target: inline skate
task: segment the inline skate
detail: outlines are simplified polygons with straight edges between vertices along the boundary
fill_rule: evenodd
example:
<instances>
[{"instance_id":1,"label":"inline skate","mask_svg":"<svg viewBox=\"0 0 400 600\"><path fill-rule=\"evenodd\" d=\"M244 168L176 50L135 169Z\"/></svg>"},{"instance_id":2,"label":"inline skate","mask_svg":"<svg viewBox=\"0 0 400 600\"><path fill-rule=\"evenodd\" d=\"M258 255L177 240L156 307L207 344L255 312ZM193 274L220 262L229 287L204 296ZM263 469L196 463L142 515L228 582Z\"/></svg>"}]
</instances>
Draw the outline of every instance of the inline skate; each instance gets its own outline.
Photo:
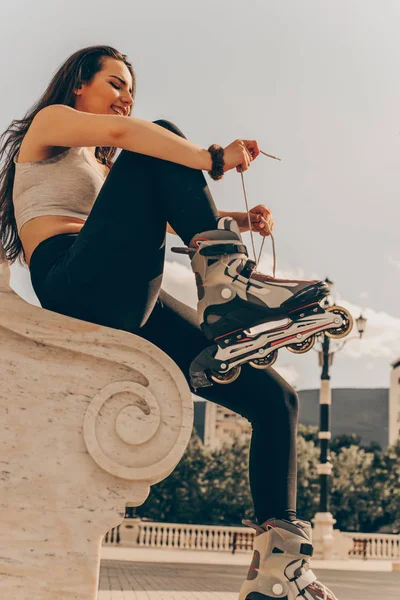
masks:
<instances>
[{"instance_id":1,"label":"inline skate","mask_svg":"<svg viewBox=\"0 0 400 600\"><path fill-rule=\"evenodd\" d=\"M337 600L336 596L323 584L319 582L310 567L309 561L313 553L312 538L312 530L310 522L300 520L290 521L273 518L267 521L261 526L255 525L248 521L241 521L257 530L254 540L253 557L248 573L247 578L242 585L239 596L239 600L271 600L280 598L284 600Z\"/></svg>"},{"instance_id":2,"label":"inline skate","mask_svg":"<svg viewBox=\"0 0 400 600\"><path fill-rule=\"evenodd\" d=\"M237 223L231 217L220 217L216 229L199 233L192 238L188 248L172 248L173 252L189 254L196 279L198 298L197 312L201 328L206 337L214 342L196 357L190 367L191 386L195 389L212 385L212 382L225 384L233 382L239 376L242 364L249 363L253 368L262 369L272 366L278 357L278 348L285 347L293 353L303 353L311 349L315 342L317 334L323 331L331 338L342 338L352 330L352 317L346 309L336 306L325 309L318 303L329 294L329 287L326 282L310 280L289 280L273 278L256 271L256 263L248 257L247 249L243 243ZM256 333L250 333L249 329L265 324L286 319L284 324Z\"/></svg>"}]
</instances>

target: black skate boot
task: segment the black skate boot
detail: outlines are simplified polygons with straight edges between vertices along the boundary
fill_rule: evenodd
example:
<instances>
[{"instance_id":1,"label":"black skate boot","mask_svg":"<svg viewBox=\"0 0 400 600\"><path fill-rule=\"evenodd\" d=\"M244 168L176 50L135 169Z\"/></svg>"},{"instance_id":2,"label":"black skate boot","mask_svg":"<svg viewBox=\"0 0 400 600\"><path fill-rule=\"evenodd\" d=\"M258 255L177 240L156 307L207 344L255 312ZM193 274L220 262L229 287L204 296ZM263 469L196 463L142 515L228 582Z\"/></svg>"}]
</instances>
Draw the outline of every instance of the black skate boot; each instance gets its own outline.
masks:
<instances>
[{"instance_id":1,"label":"black skate boot","mask_svg":"<svg viewBox=\"0 0 400 600\"><path fill-rule=\"evenodd\" d=\"M232 218L223 217L218 220L218 229L200 233L193 237L188 248L171 248L176 252L183 252L189 254L196 278L198 297L198 316L201 327L206 337L216 343L200 354L193 363L191 370L191 382L194 388L211 385L210 380L220 383L230 383L240 375L240 364L248 362L253 368L267 368L276 361L278 348L285 346L296 354L308 351L315 342L315 334L327 329L334 337L343 337L350 332L352 325L351 315L339 306L324 310L319 303L330 292L327 282L312 280L289 280L273 278L255 271L255 262L249 259L246 247L243 243L237 223ZM246 331L252 327L284 319L290 321L286 324L255 335Z\"/></svg>"}]
</instances>

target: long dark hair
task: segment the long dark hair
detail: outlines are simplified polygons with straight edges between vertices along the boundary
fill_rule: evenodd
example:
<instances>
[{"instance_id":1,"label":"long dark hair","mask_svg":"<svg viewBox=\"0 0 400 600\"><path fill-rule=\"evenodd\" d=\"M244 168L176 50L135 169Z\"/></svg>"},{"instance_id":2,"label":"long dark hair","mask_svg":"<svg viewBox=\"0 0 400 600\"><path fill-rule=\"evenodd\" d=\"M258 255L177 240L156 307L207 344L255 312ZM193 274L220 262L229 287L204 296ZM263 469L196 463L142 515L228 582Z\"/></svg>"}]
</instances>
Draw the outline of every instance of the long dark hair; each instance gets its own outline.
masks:
<instances>
[{"instance_id":1,"label":"long dark hair","mask_svg":"<svg viewBox=\"0 0 400 600\"><path fill-rule=\"evenodd\" d=\"M132 66L128 61L126 56L110 46L91 46L78 51L73 54L63 63L54 76L43 95L21 120L13 120L11 124L0 137L0 163L5 156L4 166L0 169L0 262L6 260L11 264L17 260L23 266L25 262L23 255L23 247L17 231L12 195L15 173L15 165L13 160L18 152L23 139L37 113L44 107L54 104L63 104L73 107L75 103L75 96L74 91L83 83L90 83L95 75L103 69L104 57L111 57L124 62L132 76L132 95L135 99L136 87L136 78ZM95 156L111 168L113 164L111 160L117 151L116 147L96 147ZM2 142L7 135L7 140Z\"/></svg>"}]
</instances>

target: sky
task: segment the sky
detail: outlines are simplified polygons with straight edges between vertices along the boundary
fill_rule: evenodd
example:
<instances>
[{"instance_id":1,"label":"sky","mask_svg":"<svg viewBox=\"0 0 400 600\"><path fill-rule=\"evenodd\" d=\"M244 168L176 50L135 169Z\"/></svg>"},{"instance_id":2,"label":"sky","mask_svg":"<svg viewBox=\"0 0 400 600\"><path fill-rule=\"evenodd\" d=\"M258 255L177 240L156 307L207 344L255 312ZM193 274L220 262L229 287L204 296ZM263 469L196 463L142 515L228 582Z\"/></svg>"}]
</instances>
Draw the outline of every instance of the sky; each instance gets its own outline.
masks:
<instances>
[{"instance_id":1,"label":"sky","mask_svg":"<svg viewBox=\"0 0 400 600\"><path fill-rule=\"evenodd\" d=\"M90 45L109 44L128 56L137 76L137 93L133 116L148 120L167 119L175 123L189 140L205 148L214 143L225 146L237 139L256 139L261 149L282 159L280 163L260 155L243 176L250 206L264 204L272 210L277 258L276 276L297 279L332 279L334 301L350 310L355 319L362 313L367 319L366 333L360 341L355 327L342 349L338 344L331 371L331 387L388 388L392 363L400 357L400 248L398 231L400 220L400 38L400 3L396 0L302 0L212 0L124 1L114 4L102 0L38 1L32 4L16 0L4 6L0 29L1 100L0 131L4 131L14 119L21 119L41 95L60 66L73 52ZM164 288L179 299L196 306L196 288L188 257L171 253L171 246L182 244L178 237L168 234ZM282 349L274 367L297 389L317 388L321 382L317 351L296 356ZM205 176L218 208L225 211L245 211L241 176L233 169L218 183ZM11 287L27 301L38 304L30 283L29 270L13 265ZM272 275L272 244L267 237L258 270ZM251 238L247 232L243 237L252 258ZM132 237L142 223L132 223ZM255 233L257 249L263 238Z\"/></svg>"}]
</instances>

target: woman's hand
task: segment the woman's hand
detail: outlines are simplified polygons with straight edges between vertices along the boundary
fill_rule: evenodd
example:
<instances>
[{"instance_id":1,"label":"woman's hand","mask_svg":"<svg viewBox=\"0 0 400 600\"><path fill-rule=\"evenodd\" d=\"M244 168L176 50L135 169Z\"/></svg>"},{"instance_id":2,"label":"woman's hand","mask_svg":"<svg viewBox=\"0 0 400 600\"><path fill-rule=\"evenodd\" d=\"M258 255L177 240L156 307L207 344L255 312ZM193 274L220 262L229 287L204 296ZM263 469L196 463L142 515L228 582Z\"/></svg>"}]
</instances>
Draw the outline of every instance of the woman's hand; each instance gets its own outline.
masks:
<instances>
[{"instance_id":1,"label":"woman's hand","mask_svg":"<svg viewBox=\"0 0 400 600\"><path fill-rule=\"evenodd\" d=\"M269 236L270 234L269 229L272 233L274 226L274 221L270 209L262 205L258 205L250 210L249 213L252 231L258 232L263 236ZM236 214L232 217L237 221L241 232L249 231L248 217L247 212L234 213ZM268 227L262 220L262 216L267 221Z\"/></svg>"},{"instance_id":2,"label":"woman's hand","mask_svg":"<svg viewBox=\"0 0 400 600\"><path fill-rule=\"evenodd\" d=\"M243 172L249 168L251 161L255 160L260 153L257 141L253 140L236 140L224 148L224 173L236 167L237 172Z\"/></svg>"}]
</instances>

